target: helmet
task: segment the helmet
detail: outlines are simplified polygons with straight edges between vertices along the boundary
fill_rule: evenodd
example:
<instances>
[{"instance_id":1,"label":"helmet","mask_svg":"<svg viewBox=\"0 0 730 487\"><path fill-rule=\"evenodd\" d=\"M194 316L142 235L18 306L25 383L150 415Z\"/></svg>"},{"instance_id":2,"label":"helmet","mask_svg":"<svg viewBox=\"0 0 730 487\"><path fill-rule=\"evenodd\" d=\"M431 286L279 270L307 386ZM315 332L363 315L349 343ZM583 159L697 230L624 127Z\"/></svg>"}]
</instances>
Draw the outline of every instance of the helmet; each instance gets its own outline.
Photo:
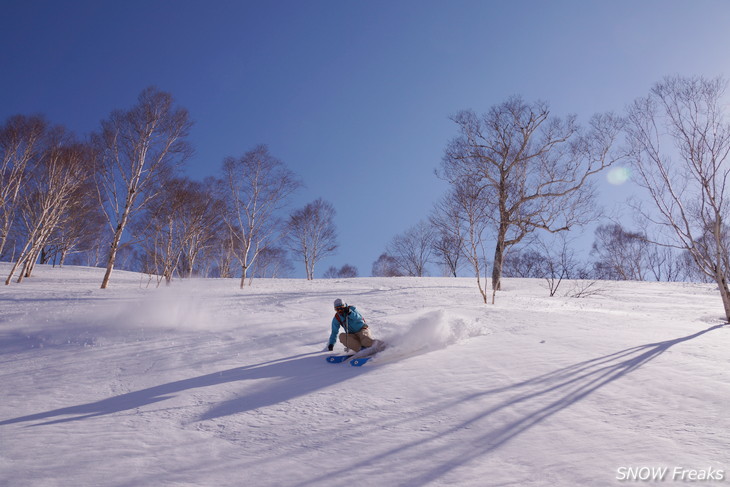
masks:
<instances>
[{"instance_id":1,"label":"helmet","mask_svg":"<svg viewBox=\"0 0 730 487\"><path fill-rule=\"evenodd\" d=\"M342 299L338 298L334 300L334 307L335 309L342 308L346 307L347 305Z\"/></svg>"}]
</instances>

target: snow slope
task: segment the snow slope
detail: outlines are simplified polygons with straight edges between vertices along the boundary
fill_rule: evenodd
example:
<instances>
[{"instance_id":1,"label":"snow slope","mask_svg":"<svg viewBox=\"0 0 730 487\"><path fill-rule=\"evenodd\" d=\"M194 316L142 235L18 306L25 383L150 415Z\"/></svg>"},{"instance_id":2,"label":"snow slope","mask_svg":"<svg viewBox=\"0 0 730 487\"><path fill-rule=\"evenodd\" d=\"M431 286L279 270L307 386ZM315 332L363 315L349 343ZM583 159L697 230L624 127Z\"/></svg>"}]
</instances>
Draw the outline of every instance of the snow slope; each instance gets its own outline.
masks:
<instances>
[{"instance_id":1,"label":"snow slope","mask_svg":"<svg viewBox=\"0 0 730 487\"><path fill-rule=\"evenodd\" d=\"M713 285L677 283L600 283L601 293L588 298L551 297L540 280L507 280L494 305L482 305L473 279L429 278L368 278L341 280L255 280L252 287L240 291L237 280L179 281L169 288L154 289L138 274L115 272L110 289L100 291L101 269L39 267L32 279L0 289L0 486L261 486L536 486L623 485L654 470L668 484L717 485L730 482L730 415L730 326L723 326L721 301ZM326 363L324 349L336 296L358 307L376 336L391 346L362 368ZM578 283L563 283L563 292Z\"/></svg>"}]
</instances>

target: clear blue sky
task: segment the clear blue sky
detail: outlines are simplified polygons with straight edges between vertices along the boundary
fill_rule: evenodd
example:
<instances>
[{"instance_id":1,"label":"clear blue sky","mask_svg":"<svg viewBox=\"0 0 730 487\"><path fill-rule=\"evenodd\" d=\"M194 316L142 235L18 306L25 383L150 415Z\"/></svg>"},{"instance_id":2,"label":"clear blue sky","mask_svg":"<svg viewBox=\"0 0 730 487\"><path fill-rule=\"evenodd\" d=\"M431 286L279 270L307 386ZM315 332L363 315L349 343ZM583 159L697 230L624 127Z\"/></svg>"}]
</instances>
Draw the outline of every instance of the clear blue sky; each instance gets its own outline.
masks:
<instances>
[{"instance_id":1,"label":"clear blue sky","mask_svg":"<svg viewBox=\"0 0 730 487\"><path fill-rule=\"evenodd\" d=\"M40 113L84 136L114 109L131 107L142 89L152 84L173 94L178 103L189 110L195 123L191 138L197 154L188 162L187 174L196 179L218 174L224 156L239 156L262 142L306 183L293 204L298 207L321 196L336 206L340 252L317 266L318 277L330 265L354 264L362 276L370 275L371 265L392 238L425 217L446 188L434 175L447 142L457 131L449 116L464 108L481 112L515 94L547 101L555 114L577 113L582 122L597 111L619 111L666 75L730 75L730 0L491 1L455 0L298 0L294 1L152 0L0 0L0 121L15 113ZM623 200L631 187L602 185L606 202ZM303 275L302 264L296 263L297 275Z\"/></svg>"}]
</instances>

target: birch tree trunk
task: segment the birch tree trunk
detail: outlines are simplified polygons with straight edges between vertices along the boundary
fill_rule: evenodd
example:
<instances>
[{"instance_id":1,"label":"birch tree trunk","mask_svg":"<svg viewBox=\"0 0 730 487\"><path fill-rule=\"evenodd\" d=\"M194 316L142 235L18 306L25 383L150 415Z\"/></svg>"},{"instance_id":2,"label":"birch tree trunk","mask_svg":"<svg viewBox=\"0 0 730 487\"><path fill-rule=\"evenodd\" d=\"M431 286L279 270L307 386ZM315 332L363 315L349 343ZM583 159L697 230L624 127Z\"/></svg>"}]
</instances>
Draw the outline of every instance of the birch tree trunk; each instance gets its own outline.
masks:
<instances>
[{"instance_id":1,"label":"birch tree trunk","mask_svg":"<svg viewBox=\"0 0 730 487\"><path fill-rule=\"evenodd\" d=\"M58 132L56 142L45 149L38 162L34 172L22 194L20 209L26 228L26 242L10 272L5 283L9 284L18 268L23 268L17 280L21 283L24 277L30 277L33 267L41 252L53 233L61 224L63 216L71 205L73 200L79 197L78 192L90 177L93 166L91 150L84 145L67 143L62 132Z\"/></svg>"},{"instance_id":2,"label":"birch tree trunk","mask_svg":"<svg viewBox=\"0 0 730 487\"><path fill-rule=\"evenodd\" d=\"M452 119L458 124L460 134L448 144L442 163L442 177L455 186L468 183L477 187L480 200L486 209L482 217L492 225L498 233L492 277L492 290L499 290L504 256L510 248L535 231L560 232L594 221L598 215L595 204L595 191L590 178L624 156L613 149L622 127L623 120L610 114L593 116L586 130L579 126L574 117L559 118L551 115L548 106L544 102L526 103L519 97L513 97L480 116L470 111L461 111Z\"/></svg>"},{"instance_id":3,"label":"birch tree trunk","mask_svg":"<svg viewBox=\"0 0 730 487\"><path fill-rule=\"evenodd\" d=\"M0 127L0 183L0 237L0 256L4 250L16 212L19 196L40 153L47 148L42 146L46 141L49 128L47 122L39 117L27 117L19 115L10 118L4 126Z\"/></svg>"},{"instance_id":4,"label":"birch tree trunk","mask_svg":"<svg viewBox=\"0 0 730 487\"><path fill-rule=\"evenodd\" d=\"M336 235L336 228L334 224L334 219L336 212L334 206L330 203L320 198L295 211L290 216L287 226L287 244L292 252L303 259L307 280L313 280L315 266L322 258L335 252L338 246Z\"/></svg>"},{"instance_id":5,"label":"birch tree trunk","mask_svg":"<svg viewBox=\"0 0 730 487\"><path fill-rule=\"evenodd\" d=\"M173 106L172 96L153 88L147 88L139 95L137 104L128 111L114 111L109 118L102 122L102 131L92 137L101 155L97 181L97 191L113 236L106 261L106 270L101 286L102 290L108 287L119 249L122 245L127 226L137 213L156 197L162 181L172 173L176 165L183 162L192 152L185 139L191 126L187 111Z\"/></svg>"},{"instance_id":6,"label":"birch tree trunk","mask_svg":"<svg viewBox=\"0 0 730 487\"><path fill-rule=\"evenodd\" d=\"M659 229L655 243L668 247L680 249L690 255L699 270L717 283L723 306L726 320L730 321L730 291L728 287L730 240L730 229L724 224L730 200L726 192L730 183L730 120L726 112L724 97L728 84L724 78L706 79L702 77L669 77L654 86L648 96L637 100L629 108L627 129L632 149L632 161L637 183L646 190L651 204L650 209L637 204L635 208L645 219L648 225Z\"/></svg>"},{"instance_id":7,"label":"birch tree trunk","mask_svg":"<svg viewBox=\"0 0 730 487\"><path fill-rule=\"evenodd\" d=\"M271 155L266 145L259 145L239 158L228 157L224 160L223 171L222 192L227 210L224 217L231 237L232 251L240 263L242 272L240 288L243 289L259 254L273 245L281 238L282 224L277 213L286 205L290 196L301 184L283 162Z\"/></svg>"}]
</instances>

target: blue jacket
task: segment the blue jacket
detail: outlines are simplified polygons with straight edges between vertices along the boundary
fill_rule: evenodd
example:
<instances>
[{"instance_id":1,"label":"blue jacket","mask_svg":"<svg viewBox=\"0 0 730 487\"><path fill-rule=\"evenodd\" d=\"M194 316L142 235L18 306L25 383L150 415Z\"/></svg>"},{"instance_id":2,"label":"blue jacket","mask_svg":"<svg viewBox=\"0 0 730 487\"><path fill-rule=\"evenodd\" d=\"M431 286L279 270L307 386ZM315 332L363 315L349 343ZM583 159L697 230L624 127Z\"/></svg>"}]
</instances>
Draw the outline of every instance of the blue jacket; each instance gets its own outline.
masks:
<instances>
[{"instance_id":1,"label":"blue jacket","mask_svg":"<svg viewBox=\"0 0 730 487\"><path fill-rule=\"evenodd\" d=\"M354 306L349 306L349 311L347 315L343 315L336 313L332 321L332 329L328 344L334 345L336 342L340 326L344 329L346 333L357 333L363 329L366 325L364 318L359 313Z\"/></svg>"}]
</instances>

